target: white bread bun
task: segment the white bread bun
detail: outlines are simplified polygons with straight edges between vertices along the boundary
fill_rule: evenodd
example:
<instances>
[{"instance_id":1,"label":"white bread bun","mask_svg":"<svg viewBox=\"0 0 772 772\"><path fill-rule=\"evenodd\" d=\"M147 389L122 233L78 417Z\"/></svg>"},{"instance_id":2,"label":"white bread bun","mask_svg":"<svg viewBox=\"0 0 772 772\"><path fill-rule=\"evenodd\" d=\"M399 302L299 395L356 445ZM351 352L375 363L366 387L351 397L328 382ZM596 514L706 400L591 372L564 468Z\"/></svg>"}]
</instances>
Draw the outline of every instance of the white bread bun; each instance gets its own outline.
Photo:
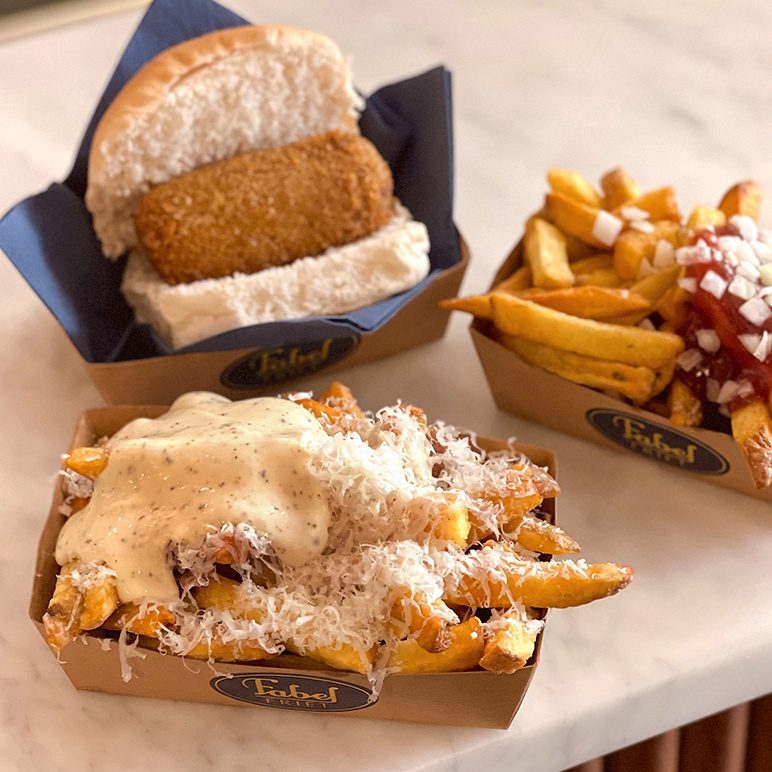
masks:
<instances>
[{"instance_id":1,"label":"white bread bun","mask_svg":"<svg viewBox=\"0 0 772 772\"><path fill-rule=\"evenodd\" d=\"M123 276L122 292L133 307L138 321L151 324L170 347L179 348L231 329L264 322L319 316L341 314L368 305L414 286L429 273L429 238L425 224L412 220L404 207L397 205L394 216L388 224L371 235L341 247L332 248L320 255L303 258L288 265L265 269L255 273L174 285L165 284L138 248L131 253Z\"/></svg>"},{"instance_id":2,"label":"white bread bun","mask_svg":"<svg viewBox=\"0 0 772 772\"><path fill-rule=\"evenodd\" d=\"M320 34L282 26L245 26L211 33L167 49L143 66L120 91L103 116L95 132L89 158L89 179L85 202L93 216L94 227L106 255L114 259L138 244L131 215L139 199L149 188L205 164L249 151L286 144L308 135L336 129L358 132L357 110L362 104L351 83L349 66L334 43Z\"/></svg>"}]
</instances>

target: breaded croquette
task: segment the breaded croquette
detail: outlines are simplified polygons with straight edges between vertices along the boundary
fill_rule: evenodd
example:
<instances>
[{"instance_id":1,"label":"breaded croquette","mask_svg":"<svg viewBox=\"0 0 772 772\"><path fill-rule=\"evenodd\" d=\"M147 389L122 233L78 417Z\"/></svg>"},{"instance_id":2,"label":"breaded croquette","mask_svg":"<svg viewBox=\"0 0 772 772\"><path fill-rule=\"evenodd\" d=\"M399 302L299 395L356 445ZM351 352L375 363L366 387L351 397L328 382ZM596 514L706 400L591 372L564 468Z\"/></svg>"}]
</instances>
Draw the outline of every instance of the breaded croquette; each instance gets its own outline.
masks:
<instances>
[{"instance_id":1,"label":"breaded croquette","mask_svg":"<svg viewBox=\"0 0 772 772\"><path fill-rule=\"evenodd\" d=\"M287 264L302 257L318 255L329 248L353 242L383 227L394 213L393 183L389 167L369 140L352 133L331 130L276 148L253 151L202 167L156 186L143 196L133 216L138 236L151 262L165 282L174 284L241 273L253 273L267 267Z\"/></svg>"}]
</instances>

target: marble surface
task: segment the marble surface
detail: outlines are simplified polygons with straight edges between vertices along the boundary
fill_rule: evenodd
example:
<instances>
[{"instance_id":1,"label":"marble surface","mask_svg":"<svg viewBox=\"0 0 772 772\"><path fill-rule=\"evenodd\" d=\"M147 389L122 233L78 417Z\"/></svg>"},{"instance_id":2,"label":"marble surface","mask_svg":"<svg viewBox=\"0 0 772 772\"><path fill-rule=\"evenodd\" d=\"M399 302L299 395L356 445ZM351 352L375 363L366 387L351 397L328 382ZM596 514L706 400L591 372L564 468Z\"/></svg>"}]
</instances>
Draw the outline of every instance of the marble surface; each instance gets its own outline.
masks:
<instances>
[{"instance_id":1,"label":"marble surface","mask_svg":"<svg viewBox=\"0 0 772 772\"><path fill-rule=\"evenodd\" d=\"M52 474L80 409L100 403L72 348L47 312L6 261L0 261L0 328L3 332L0 467L0 767L4 769L175 769L558 770L772 690L772 514L769 505L708 485L661 466L630 458L504 415L494 408L466 332L466 319L456 317L445 340L382 363L352 370L344 377L371 408L399 396L425 406L431 415L557 449L561 463L560 523L584 545L589 558L627 562L637 568L636 582L620 596L584 608L554 612L549 619L540 670L510 731L456 729L112 697L74 691L26 617L36 539L50 497ZM768 36L770 9L759 3L684 2L490 2L474 5L455 0L314 3L233 0L232 6L255 21L278 21L320 29L353 56L357 82L365 90L443 62L454 71L458 195L455 215L475 254L464 288L482 289L543 192L547 165L570 165L594 177L621 162L648 187L673 182L684 205L714 201L730 183L751 175L772 192L772 169L766 155L772 108L763 86L772 63ZM0 210L66 173L89 114L139 14L131 11L0 45Z\"/></svg>"}]
</instances>

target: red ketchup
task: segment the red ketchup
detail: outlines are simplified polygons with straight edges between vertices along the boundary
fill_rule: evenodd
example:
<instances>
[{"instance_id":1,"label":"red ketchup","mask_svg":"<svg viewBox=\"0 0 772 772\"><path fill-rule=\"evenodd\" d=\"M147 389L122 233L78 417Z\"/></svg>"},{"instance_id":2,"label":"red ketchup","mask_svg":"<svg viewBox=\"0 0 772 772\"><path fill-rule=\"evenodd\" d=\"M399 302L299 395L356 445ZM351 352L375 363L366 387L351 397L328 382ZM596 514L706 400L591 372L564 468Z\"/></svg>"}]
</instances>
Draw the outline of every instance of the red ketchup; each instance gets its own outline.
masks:
<instances>
[{"instance_id":1,"label":"red ketchup","mask_svg":"<svg viewBox=\"0 0 772 772\"><path fill-rule=\"evenodd\" d=\"M701 250L700 260L695 259L696 252L678 255L679 262L685 262L685 277L696 280L696 290L691 297L690 315L687 321L677 332L685 339L686 351L697 349L702 357L699 363L687 370L680 366L676 376L704 401L717 395L708 393L708 379L716 381L719 388L729 381L750 384L725 404L731 413L745 404L759 399L767 400L772 389L772 344L767 349L767 357L762 361L741 342L740 335L772 336L772 316L758 323L748 320L739 309L747 299L731 293L729 287L743 261L739 259L733 259L719 241L724 236L732 236L740 239L739 229L733 222L728 226L701 231L694 238L693 245ZM712 329L719 338L721 346L713 353L703 350L698 343L697 330ZM727 286L720 298L700 284L710 271L725 281ZM765 288L761 281L746 277L749 289L755 289L755 298ZM682 361L688 361L687 355Z\"/></svg>"}]
</instances>

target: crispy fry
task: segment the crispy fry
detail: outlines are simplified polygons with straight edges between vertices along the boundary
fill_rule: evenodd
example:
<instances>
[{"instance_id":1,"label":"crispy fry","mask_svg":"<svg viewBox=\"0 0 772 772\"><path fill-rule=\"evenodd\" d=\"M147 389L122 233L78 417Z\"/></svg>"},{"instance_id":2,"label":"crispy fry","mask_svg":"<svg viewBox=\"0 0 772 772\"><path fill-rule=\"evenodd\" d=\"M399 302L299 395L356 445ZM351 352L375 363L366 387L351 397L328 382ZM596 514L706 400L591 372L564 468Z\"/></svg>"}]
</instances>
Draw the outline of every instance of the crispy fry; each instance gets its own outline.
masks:
<instances>
[{"instance_id":1,"label":"crispy fry","mask_svg":"<svg viewBox=\"0 0 772 772\"><path fill-rule=\"evenodd\" d=\"M669 220L675 223L681 223L681 214L677 204L673 187L667 186L650 191L634 199L626 204L648 212L652 223L664 220Z\"/></svg>"},{"instance_id":2,"label":"crispy fry","mask_svg":"<svg viewBox=\"0 0 772 772\"><path fill-rule=\"evenodd\" d=\"M513 274L498 284L495 289L502 291L514 291L524 289L532 285L532 276L531 269L525 265L516 270Z\"/></svg>"},{"instance_id":3,"label":"crispy fry","mask_svg":"<svg viewBox=\"0 0 772 772\"><path fill-rule=\"evenodd\" d=\"M407 587L401 587L396 590L396 596L391 609L392 620L397 623L392 625L393 630L398 636L404 629L411 638L415 639L422 648L431 653L436 653L447 649L451 641L449 631L452 617L450 610L442 600L430 601L423 593L413 592Z\"/></svg>"},{"instance_id":4,"label":"crispy fry","mask_svg":"<svg viewBox=\"0 0 772 772\"><path fill-rule=\"evenodd\" d=\"M759 489L772 485L772 419L767 405L759 399L739 408L731 413L732 433L748 463L755 485Z\"/></svg>"},{"instance_id":5,"label":"crispy fry","mask_svg":"<svg viewBox=\"0 0 772 772\"><path fill-rule=\"evenodd\" d=\"M574 554L581 551L579 544L561 529L537 517L528 516L523 518L517 536L517 542L530 551L551 555Z\"/></svg>"},{"instance_id":6,"label":"crispy fry","mask_svg":"<svg viewBox=\"0 0 772 772\"><path fill-rule=\"evenodd\" d=\"M557 193L561 193L583 204L597 208L602 206L601 198L587 179L578 172L572 170L553 167L548 170L547 179L553 191Z\"/></svg>"},{"instance_id":7,"label":"crispy fry","mask_svg":"<svg viewBox=\"0 0 772 772\"><path fill-rule=\"evenodd\" d=\"M713 207L702 205L698 205L693 209L688 218L687 223L688 227L698 230L711 226L722 226L726 224L726 214L719 209Z\"/></svg>"},{"instance_id":8,"label":"crispy fry","mask_svg":"<svg viewBox=\"0 0 772 772\"><path fill-rule=\"evenodd\" d=\"M655 253L658 241L664 240L669 242L675 246L680 245L682 227L676 222L664 220L654 224L654 231L646 233L635 230L629 230L623 233L617 240L614 247L614 267L619 275L625 280L636 280L641 263L645 259L651 261Z\"/></svg>"},{"instance_id":9,"label":"crispy fry","mask_svg":"<svg viewBox=\"0 0 772 772\"><path fill-rule=\"evenodd\" d=\"M445 503L440 506L439 513L439 521L434 525L433 536L440 541L450 541L462 548L466 546L471 526L469 515L466 505L454 494L448 493L445 497Z\"/></svg>"},{"instance_id":10,"label":"crispy fry","mask_svg":"<svg viewBox=\"0 0 772 772\"><path fill-rule=\"evenodd\" d=\"M462 572L460 578L450 581L445 589L444 598L447 602L485 608L510 608L514 599L528 606L542 608L563 608L581 605L614 594L628 585L633 578L633 570L628 566L606 563L584 565L571 562L535 562L524 560L499 543L485 544L478 555L473 551L469 556L471 566L467 572ZM496 568L487 568L493 562Z\"/></svg>"},{"instance_id":11,"label":"crispy fry","mask_svg":"<svg viewBox=\"0 0 772 772\"><path fill-rule=\"evenodd\" d=\"M573 317L509 295L494 293L492 298L494 321L499 330L509 335L523 336L536 342L591 357L651 368L660 367L680 353L684 347L683 340L675 334L644 330L634 327L626 327Z\"/></svg>"},{"instance_id":12,"label":"crispy fry","mask_svg":"<svg viewBox=\"0 0 772 772\"><path fill-rule=\"evenodd\" d=\"M114 578L109 576L86 587L83 605L78 627L82 630L90 630L98 628L111 616L118 606L118 596Z\"/></svg>"},{"instance_id":13,"label":"crispy fry","mask_svg":"<svg viewBox=\"0 0 772 772\"><path fill-rule=\"evenodd\" d=\"M676 363L675 357L660 367L655 369L655 379L653 389L653 396L659 395L672 381L675 373Z\"/></svg>"},{"instance_id":14,"label":"crispy fry","mask_svg":"<svg viewBox=\"0 0 772 772\"><path fill-rule=\"evenodd\" d=\"M496 627L492 635L486 640L483 655L478 663L482 668L489 671L502 674L508 674L524 667L532 656L540 628L538 624L529 624L521 619L519 611L507 611L497 620Z\"/></svg>"},{"instance_id":15,"label":"crispy fry","mask_svg":"<svg viewBox=\"0 0 772 772\"><path fill-rule=\"evenodd\" d=\"M655 305L655 309L669 325L670 329L675 330L679 329L687 320L688 314L688 310L687 306L690 301L690 294L679 286L674 285L669 288Z\"/></svg>"},{"instance_id":16,"label":"crispy fry","mask_svg":"<svg viewBox=\"0 0 772 772\"><path fill-rule=\"evenodd\" d=\"M587 258L594 254L597 250L577 237L567 233L564 233L568 258L570 263Z\"/></svg>"},{"instance_id":17,"label":"crispy fry","mask_svg":"<svg viewBox=\"0 0 772 772\"><path fill-rule=\"evenodd\" d=\"M568 258L563 234L552 224L541 218L531 218L528 222L524 239L524 246L525 256L532 273L534 286L548 288L571 287L574 282L574 277L568 262Z\"/></svg>"},{"instance_id":18,"label":"crispy fry","mask_svg":"<svg viewBox=\"0 0 772 772\"><path fill-rule=\"evenodd\" d=\"M549 219L563 231L580 239L587 244L596 247L601 248L608 246L598 239L594 232L596 221L601 210L578 202L560 193L549 193L546 197L546 209Z\"/></svg>"},{"instance_id":19,"label":"crispy fry","mask_svg":"<svg viewBox=\"0 0 772 772\"><path fill-rule=\"evenodd\" d=\"M302 406L318 418L325 416L333 423L337 422L343 414L342 410L336 407L331 406L310 398L296 399L296 404Z\"/></svg>"},{"instance_id":20,"label":"crispy fry","mask_svg":"<svg viewBox=\"0 0 772 772\"><path fill-rule=\"evenodd\" d=\"M47 641L53 650L58 653L69 643L76 638L80 631L79 624L83 608L85 592L83 588L75 585L72 576L78 567L78 561L71 561L63 566L61 571L56 580L54 592L43 618L43 622Z\"/></svg>"},{"instance_id":21,"label":"crispy fry","mask_svg":"<svg viewBox=\"0 0 772 772\"><path fill-rule=\"evenodd\" d=\"M325 403L341 409L345 412L358 417L362 416L363 412L359 406L357 400L348 386L336 381L332 381L326 390L320 395L319 400Z\"/></svg>"},{"instance_id":22,"label":"crispy fry","mask_svg":"<svg viewBox=\"0 0 772 772\"><path fill-rule=\"evenodd\" d=\"M239 583L224 577L213 575L208 585L198 588L194 591L194 596L200 608L220 608L229 609L235 616L260 622L263 618L263 612L258 608L247 606L240 594ZM296 641L290 639L284 642L288 650L324 663L338 669L362 673L370 672L374 658L375 651L362 652L349 645L342 645L338 647L320 647L309 650L302 650ZM245 656L259 653L262 649L249 645L244 654L243 659L259 659L259 656ZM214 659L221 659L216 654ZM265 658L272 655L265 654ZM233 652L235 656L239 652Z\"/></svg>"},{"instance_id":23,"label":"crispy fry","mask_svg":"<svg viewBox=\"0 0 772 772\"><path fill-rule=\"evenodd\" d=\"M683 380L675 379L672 384L668 397L669 416L671 421L675 426L688 427L699 426L703 419L703 408L702 403Z\"/></svg>"},{"instance_id":24,"label":"crispy fry","mask_svg":"<svg viewBox=\"0 0 772 772\"><path fill-rule=\"evenodd\" d=\"M652 368L609 361L562 350L521 337L499 334L499 340L503 345L516 353L527 363L537 366L578 384L600 389L616 391L637 402L644 402L654 394L655 373Z\"/></svg>"},{"instance_id":25,"label":"crispy fry","mask_svg":"<svg viewBox=\"0 0 772 772\"><path fill-rule=\"evenodd\" d=\"M575 276L578 277L583 274L587 274L597 270L611 268L613 264L613 254L606 252L600 252L581 259L577 260L571 264L571 269Z\"/></svg>"},{"instance_id":26,"label":"crispy fry","mask_svg":"<svg viewBox=\"0 0 772 772\"><path fill-rule=\"evenodd\" d=\"M743 181L730 188L724 195L718 207L727 219L735 215L744 215L758 221L760 211L761 195L759 185L752 181Z\"/></svg>"},{"instance_id":27,"label":"crispy fry","mask_svg":"<svg viewBox=\"0 0 772 772\"><path fill-rule=\"evenodd\" d=\"M148 607L143 614L140 605L133 603L126 603L121 605L103 625L104 629L116 631L125 628L130 632L149 637L155 637L162 627L174 624L176 620L175 614L167 608L159 605Z\"/></svg>"},{"instance_id":28,"label":"crispy fry","mask_svg":"<svg viewBox=\"0 0 772 772\"><path fill-rule=\"evenodd\" d=\"M490 297L490 293L480 295L472 296L465 298L451 298L440 301L439 306L448 310L457 310L467 312L472 314L476 317L490 320L492 317L492 309Z\"/></svg>"},{"instance_id":29,"label":"crispy fry","mask_svg":"<svg viewBox=\"0 0 772 772\"><path fill-rule=\"evenodd\" d=\"M63 464L64 467L87 477L94 478L98 476L105 468L108 460L108 452L105 448L97 447L82 447L73 449L64 459Z\"/></svg>"},{"instance_id":30,"label":"crispy fry","mask_svg":"<svg viewBox=\"0 0 772 772\"><path fill-rule=\"evenodd\" d=\"M622 279L612 266L607 268L601 268L576 276L576 284L579 286L592 286L612 288L616 288L621 287L624 283Z\"/></svg>"},{"instance_id":31,"label":"crispy fry","mask_svg":"<svg viewBox=\"0 0 772 772\"><path fill-rule=\"evenodd\" d=\"M634 200L639 198L641 194L640 188L636 181L628 175L626 171L619 166L606 173L601 179L601 185L604 195L604 207L609 210L613 210Z\"/></svg>"},{"instance_id":32,"label":"crispy fry","mask_svg":"<svg viewBox=\"0 0 772 772\"><path fill-rule=\"evenodd\" d=\"M389 660L389 667L403 673L428 673L462 671L476 668L484 651L484 642L481 621L476 617L471 617L466 622L450 627L450 644L444 651L437 653L429 653L414 640L399 641Z\"/></svg>"},{"instance_id":33,"label":"crispy fry","mask_svg":"<svg viewBox=\"0 0 772 772\"><path fill-rule=\"evenodd\" d=\"M674 286L682 270L680 266L675 265L644 277L630 286L630 291L642 296L650 302L651 307L655 308L664 295ZM607 321L614 324L638 325L650 312L638 312L608 319Z\"/></svg>"},{"instance_id":34,"label":"crispy fry","mask_svg":"<svg viewBox=\"0 0 772 772\"><path fill-rule=\"evenodd\" d=\"M652 305L647 299L631 290L593 286L585 286L554 290L531 289L520 292L518 296L549 308L578 317L602 320L630 313L640 312L646 315L652 310Z\"/></svg>"}]
</instances>

